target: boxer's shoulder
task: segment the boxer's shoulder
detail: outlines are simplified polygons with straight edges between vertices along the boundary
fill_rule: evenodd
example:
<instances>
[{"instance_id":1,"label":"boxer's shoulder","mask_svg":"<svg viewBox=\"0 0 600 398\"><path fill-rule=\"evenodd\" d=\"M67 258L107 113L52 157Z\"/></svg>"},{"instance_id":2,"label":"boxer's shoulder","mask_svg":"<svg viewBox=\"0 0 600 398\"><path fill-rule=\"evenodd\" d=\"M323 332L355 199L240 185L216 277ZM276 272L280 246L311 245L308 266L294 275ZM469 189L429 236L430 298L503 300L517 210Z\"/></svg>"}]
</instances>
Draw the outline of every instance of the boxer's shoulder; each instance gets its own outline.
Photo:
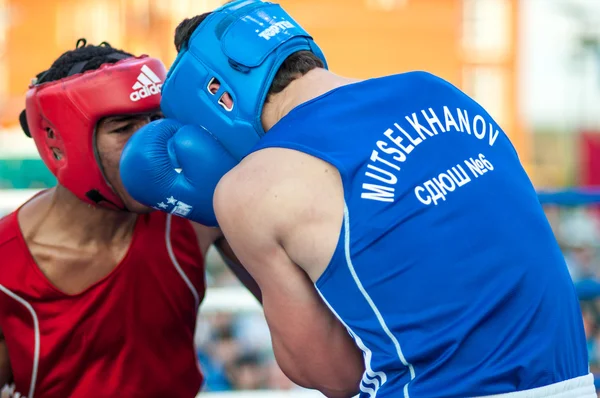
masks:
<instances>
[{"instance_id":1,"label":"boxer's shoulder","mask_svg":"<svg viewBox=\"0 0 600 398\"><path fill-rule=\"evenodd\" d=\"M222 219L229 219L233 225L239 225L241 219L256 226L282 231L293 230L317 217L321 217L331 209L330 203L336 204L344 198L340 174L334 166L320 159L295 150L283 148L265 148L250 155L221 179L215 192L214 205L220 225Z\"/></svg>"},{"instance_id":2,"label":"boxer's shoulder","mask_svg":"<svg viewBox=\"0 0 600 398\"><path fill-rule=\"evenodd\" d=\"M48 191L43 191L33 196L17 209L0 219L0 247L7 242L26 235L27 232L30 225L34 224L37 216L41 216L41 206L44 206L46 199Z\"/></svg>"},{"instance_id":3,"label":"boxer's shoulder","mask_svg":"<svg viewBox=\"0 0 600 398\"><path fill-rule=\"evenodd\" d=\"M17 222L17 227L23 236L28 236L30 231L38 226L39 226L41 220L46 216L48 208L50 207L52 200L52 194L54 187L34 195L19 208L15 212L15 218Z\"/></svg>"},{"instance_id":4,"label":"boxer's shoulder","mask_svg":"<svg viewBox=\"0 0 600 398\"><path fill-rule=\"evenodd\" d=\"M17 239L20 233L19 228L17 217L17 212L15 211L1 218L0 219L0 253L6 250L8 243L13 241Z\"/></svg>"},{"instance_id":5,"label":"boxer's shoulder","mask_svg":"<svg viewBox=\"0 0 600 398\"><path fill-rule=\"evenodd\" d=\"M298 198L303 198L325 188L323 184L334 182L341 184L339 173L333 165L312 155L289 148L269 147L260 150L251 154L225 175L219 182L215 196L215 205L219 201L239 201L246 202L256 199L263 203L270 200ZM295 203L299 200L291 200Z\"/></svg>"},{"instance_id":6,"label":"boxer's shoulder","mask_svg":"<svg viewBox=\"0 0 600 398\"><path fill-rule=\"evenodd\" d=\"M265 225L268 220L273 218L281 208L271 208L280 197L278 194L285 183L291 181L291 177L286 180L289 175L287 163L278 161L278 148L268 148L251 154L221 178L215 190L213 201L214 207L220 226L224 219L234 222L239 216L239 222L254 222L254 218L264 212L268 218L263 218L261 225ZM269 208L273 211L268 212Z\"/></svg>"},{"instance_id":7,"label":"boxer's shoulder","mask_svg":"<svg viewBox=\"0 0 600 398\"><path fill-rule=\"evenodd\" d=\"M269 184L277 182L286 183L293 179L314 178L316 173L322 173L325 169L336 168L322 159L316 157L309 153L303 152L301 148L281 147L274 146L260 149L252 153L248 156L226 175L230 177L234 176L240 179L256 178L260 175L261 180Z\"/></svg>"},{"instance_id":8,"label":"boxer's shoulder","mask_svg":"<svg viewBox=\"0 0 600 398\"><path fill-rule=\"evenodd\" d=\"M29 252L18 224L18 214L16 210L0 219L0 284L5 285L15 283L14 275L21 269L22 265L26 263Z\"/></svg>"},{"instance_id":9,"label":"boxer's shoulder","mask_svg":"<svg viewBox=\"0 0 600 398\"><path fill-rule=\"evenodd\" d=\"M271 192L279 190L284 186L293 186L293 182L299 179L303 171L298 160L298 152L283 148L265 148L251 154L246 157L220 180L215 191L214 203L216 207L224 203L241 203L257 200L260 204L269 199Z\"/></svg>"}]
</instances>

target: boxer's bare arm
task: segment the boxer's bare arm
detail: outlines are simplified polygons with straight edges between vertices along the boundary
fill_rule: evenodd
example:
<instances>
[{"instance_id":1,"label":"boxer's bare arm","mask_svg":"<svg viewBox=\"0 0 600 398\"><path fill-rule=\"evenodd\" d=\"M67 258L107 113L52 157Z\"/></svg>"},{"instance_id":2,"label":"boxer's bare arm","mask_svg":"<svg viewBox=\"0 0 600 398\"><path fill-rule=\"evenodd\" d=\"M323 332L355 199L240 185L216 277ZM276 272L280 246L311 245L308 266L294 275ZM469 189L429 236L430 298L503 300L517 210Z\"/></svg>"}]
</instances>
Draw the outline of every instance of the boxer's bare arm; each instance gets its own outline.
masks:
<instances>
[{"instance_id":1,"label":"boxer's bare arm","mask_svg":"<svg viewBox=\"0 0 600 398\"><path fill-rule=\"evenodd\" d=\"M323 302L307 273L291 259L282 244L289 226L306 222L307 214L303 207L314 205L298 197L298 189L304 189L306 185L296 177L301 171L285 170L286 166L278 167L269 166L253 168L240 165L221 180L215 194L215 208L220 225L232 248L261 288L265 315L271 331L274 351L279 365L290 379L304 387L318 389L328 397L348 397L357 393L364 368L362 355L347 331ZM310 247L303 245L304 252L319 251L318 244ZM342 205L337 230L341 224ZM318 213L319 209L308 209L313 213Z\"/></svg>"},{"instance_id":2,"label":"boxer's bare arm","mask_svg":"<svg viewBox=\"0 0 600 398\"><path fill-rule=\"evenodd\" d=\"M262 302L261 292L259 287L247 270L243 267L224 237L222 231L218 228L211 228L197 223L191 222L196 234L201 251L204 257L211 245L214 245L228 267L240 281L254 296L260 302Z\"/></svg>"},{"instance_id":3,"label":"boxer's bare arm","mask_svg":"<svg viewBox=\"0 0 600 398\"><path fill-rule=\"evenodd\" d=\"M254 296L262 304L262 294L259 286L249 272L244 267L233 251L228 242L222 234L214 243L215 247L229 268L240 281Z\"/></svg>"},{"instance_id":4,"label":"boxer's bare arm","mask_svg":"<svg viewBox=\"0 0 600 398\"><path fill-rule=\"evenodd\" d=\"M12 373L9 360L8 352L5 340L4 335L0 329L0 389L6 384L10 382L12 378Z\"/></svg>"}]
</instances>

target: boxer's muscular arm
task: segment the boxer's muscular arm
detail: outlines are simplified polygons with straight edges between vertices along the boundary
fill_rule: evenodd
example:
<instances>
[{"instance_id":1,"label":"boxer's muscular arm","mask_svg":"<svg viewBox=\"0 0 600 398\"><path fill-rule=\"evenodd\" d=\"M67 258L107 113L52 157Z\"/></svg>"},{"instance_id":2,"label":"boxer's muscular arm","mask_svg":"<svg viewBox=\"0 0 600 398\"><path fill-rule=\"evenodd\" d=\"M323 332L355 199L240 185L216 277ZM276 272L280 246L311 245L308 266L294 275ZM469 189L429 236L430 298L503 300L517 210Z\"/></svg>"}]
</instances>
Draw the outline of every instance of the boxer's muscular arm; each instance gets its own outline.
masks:
<instances>
[{"instance_id":1,"label":"boxer's muscular arm","mask_svg":"<svg viewBox=\"0 0 600 398\"><path fill-rule=\"evenodd\" d=\"M214 243L215 247L228 267L240 281L254 296L262 304L262 294L259 286L250 274L244 267L233 251L228 242L222 234Z\"/></svg>"},{"instance_id":2,"label":"boxer's muscular arm","mask_svg":"<svg viewBox=\"0 0 600 398\"><path fill-rule=\"evenodd\" d=\"M262 303L261 292L257 284L245 268L241 264L233 252L227 241L224 237L222 231L218 228L212 228L193 222L191 223L195 231L202 254L205 256L210 246L214 244L215 247L227 266L247 289L251 292L258 301Z\"/></svg>"},{"instance_id":3,"label":"boxer's muscular arm","mask_svg":"<svg viewBox=\"0 0 600 398\"><path fill-rule=\"evenodd\" d=\"M0 329L0 389L6 384L10 382L12 378L12 373L9 360L8 353L4 336Z\"/></svg>"},{"instance_id":4,"label":"boxer's muscular arm","mask_svg":"<svg viewBox=\"0 0 600 398\"><path fill-rule=\"evenodd\" d=\"M346 330L325 305L306 273L290 259L281 243L280 227L299 221L302 211L296 211L295 206L301 206L293 191L287 188L295 183L286 182L283 187L273 180L291 178L290 174L271 178L264 173L240 172L234 170L221 180L215 194L215 209L219 223L232 248L261 288L265 315L271 332L274 350L279 366L291 380L302 386L319 390L329 397L349 397L357 393L364 368L362 355Z\"/></svg>"}]
</instances>

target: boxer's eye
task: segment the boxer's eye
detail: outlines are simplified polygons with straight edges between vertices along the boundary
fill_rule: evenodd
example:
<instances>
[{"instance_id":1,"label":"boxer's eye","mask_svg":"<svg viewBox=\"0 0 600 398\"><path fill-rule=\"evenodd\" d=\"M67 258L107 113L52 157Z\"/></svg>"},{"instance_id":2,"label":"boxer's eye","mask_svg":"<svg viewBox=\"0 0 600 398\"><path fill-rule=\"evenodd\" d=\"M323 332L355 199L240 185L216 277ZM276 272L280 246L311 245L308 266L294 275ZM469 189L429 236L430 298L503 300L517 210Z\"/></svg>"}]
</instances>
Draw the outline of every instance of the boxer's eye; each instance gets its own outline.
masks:
<instances>
[{"instance_id":1,"label":"boxer's eye","mask_svg":"<svg viewBox=\"0 0 600 398\"><path fill-rule=\"evenodd\" d=\"M113 133L125 133L129 131L133 128L133 125L131 124L127 124L113 130Z\"/></svg>"},{"instance_id":2,"label":"boxer's eye","mask_svg":"<svg viewBox=\"0 0 600 398\"><path fill-rule=\"evenodd\" d=\"M152 113L154 114L150 115L150 120L153 121L157 120L164 119L164 114L163 116L162 112L158 112L156 113Z\"/></svg>"},{"instance_id":3,"label":"boxer's eye","mask_svg":"<svg viewBox=\"0 0 600 398\"><path fill-rule=\"evenodd\" d=\"M209 82L207 86L207 91L211 94L213 95L217 93L220 87L220 81L214 77L209 81Z\"/></svg>"}]
</instances>

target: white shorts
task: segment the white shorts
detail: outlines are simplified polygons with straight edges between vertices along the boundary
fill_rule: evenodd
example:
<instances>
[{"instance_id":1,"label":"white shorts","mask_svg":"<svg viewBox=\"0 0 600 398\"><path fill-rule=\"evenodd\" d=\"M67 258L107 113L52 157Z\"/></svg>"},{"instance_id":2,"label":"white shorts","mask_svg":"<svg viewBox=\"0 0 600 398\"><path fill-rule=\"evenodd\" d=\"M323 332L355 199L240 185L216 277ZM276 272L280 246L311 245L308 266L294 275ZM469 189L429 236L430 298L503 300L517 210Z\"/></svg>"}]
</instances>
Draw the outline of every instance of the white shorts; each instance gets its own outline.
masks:
<instances>
[{"instance_id":1,"label":"white shorts","mask_svg":"<svg viewBox=\"0 0 600 398\"><path fill-rule=\"evenodd\" d=\"M597 398L597 395L594 384L594 377L590 372L590 374L576 378L545 386L523 391L487 396L484 398Z\"/></svg>"}]
</instances>

